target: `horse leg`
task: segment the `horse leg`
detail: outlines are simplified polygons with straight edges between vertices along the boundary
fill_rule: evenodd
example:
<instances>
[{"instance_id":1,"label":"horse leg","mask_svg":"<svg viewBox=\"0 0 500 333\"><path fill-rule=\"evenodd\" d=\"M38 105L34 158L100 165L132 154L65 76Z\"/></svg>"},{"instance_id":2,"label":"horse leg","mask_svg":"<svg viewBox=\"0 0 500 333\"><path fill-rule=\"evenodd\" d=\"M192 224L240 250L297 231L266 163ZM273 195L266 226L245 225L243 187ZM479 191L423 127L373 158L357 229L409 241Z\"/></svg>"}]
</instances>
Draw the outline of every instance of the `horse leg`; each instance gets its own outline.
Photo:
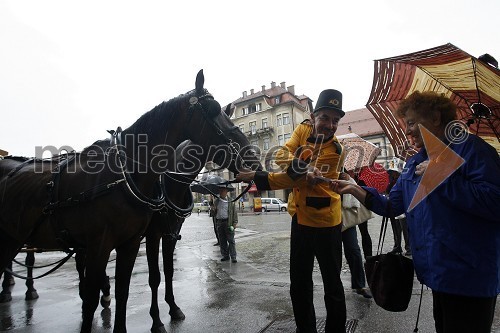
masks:
<instances>
[{"instance_id":1,"label":"horse leg","mask_svg":"<svg viewBox=\"0 0 500 333\"><path fill-rule=\"evenodd\" d=\"M165 282L165 300L170 308L169 314L170 314L172 320L185 320L185 315L175 302L173 290L173 275L174 271L173 262L173 255L177 239L172 238L170 235L167 235L162 237L162 253L164 270Z\"/></svg>"},{"instance_id":2,"label":"horse leg","mask_svg":"<svg viewBox=\"0 0 500 333\"><path fill-rule=\"evenodd\" d=\"M0 293L0 303L4 303L9 302L12 300L11 291L11 286L15 283L12 275L6 271L4 271L4 279L2 283L2 290ZM10 262L7 266L8 269L12 270L12 262ZM1 275L0 273L0 277L1 279Z\"/></svg>"},{"instance_id":3,"label":"horse leg","mask_svg":"<svg viewBox=\"0 0 500 333\"><path fill-rule=\"evenodd\" d=\"M83 302L85 291L85 255L83 251L84 250L77 250L75 255L75 259L76 267L78 273L79 279L79 295Z\"/></svg>"},{"instance_id":4,"label":"horse leg","mask_svg":"<svg viewBox=\"0 0 500 333\"><path fill-rule=\"evenodd\" d=\"M83 301L83 297L85 290L85 251L81 249L76 251L75 258L76 267L78 272L79 278L79 296ZM109 277L106 274L101 284L101 289L103 293L100 299L101 306L104 308L109 308L111 302Z\"/></svg>"},{"instance_id":5,"label":"horse leg","mask_svg":"<svg viewBox=\"0 0 500 333\"><path fill-rule=\"evenodd\" d=\"M84 287L82 290L83 294L82 315L82 320L81 333L90 333L92 329L93 318L99 302L99 295L103 280L106 274L105 272L110 252L109 250L107 251L101 247L98 251L100 253L89 252L85 253L84 266Z\"/></svg>"},{"instance_id":6,"label":"horse leg","mask_svg":"<svg viewBox=\"0 0 500 333\"><path fill-rule=\"evenodd\" d=\"M115 281L116 309L113 333L122 333L126 332L126 310L129 293L129 289L132 271L136 259L140 244L140 237L138 236L134 239L132 239L126 244L116 248L117 257L116 255Z\"/></svg>"},{"instance_id":7,"label":"horse leg","mask_svg":"<svg viewBox=\"0 0 500 333\"><path fill-rule=\"evenodd\" d=\"M148 266L148 281L151 291L151 303L149 312L153 322L151 329L151 333L165 332L164 325L161 320L159 312L158 299L158 288L160 284L161 278L159 266L159 251L160 233L152 230L148 230L149 232L146 236L146 250ZM154 227L152 222L149 227L150 229Z\"/></svg>"},{"instance_id":8,"label":"horse leg","mask_svg":"<svg viewBox=\"0 0 500 333\"><path fill-rule=\"evenodd\" d=\"M29 251L31 252L27 252L25 263L27 268L27 275L26 284L27 290L25 294L25 300L32 300L40 298L37 292L38 291L34 288L33 273L33 268L35 261L35 259L34 252Z\"/></svg>"},{"instance_id":9,"label":"horse leg","mask_svg":"<svg viewBox=\"0 0 500 333\"><path fill-rule=\"evenodd\" d=\"M102 293L103 293L100 299L100 303L103 308L109 308L111 302L110 287L110 281L109 276L105 275L104 277L104 281L102 281L101 288Z\"/></svg>"}]
</instances>

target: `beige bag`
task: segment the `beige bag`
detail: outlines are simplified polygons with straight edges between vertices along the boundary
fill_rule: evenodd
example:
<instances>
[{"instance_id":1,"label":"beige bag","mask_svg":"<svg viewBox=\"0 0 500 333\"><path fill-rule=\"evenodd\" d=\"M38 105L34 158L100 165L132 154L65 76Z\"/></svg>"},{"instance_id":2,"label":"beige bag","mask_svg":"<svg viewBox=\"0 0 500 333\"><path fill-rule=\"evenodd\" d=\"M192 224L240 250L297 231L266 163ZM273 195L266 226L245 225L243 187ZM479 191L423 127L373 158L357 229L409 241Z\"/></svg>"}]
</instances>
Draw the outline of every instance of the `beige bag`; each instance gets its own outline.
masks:
<instances>
[{"instance_id":1,"label":"beige bag","mask_svg":"<svg viewBox=\"0 0 500 333\"><path fill-rule=\"evenodd\" d=\"M351 208L342 208L341 213L342 211L342 232L347 229L357 225L363 222L359 220L358 216L358 212L359 208L353 207Z\"/></svg>"},{"instance_id":2,"label":"beige bag","mask_svg":"<svg viewBox=\"0 0 500 333\"><path fill-rule=\"evenodd\" d=\"M360 223L362 223L374 217L372 212L363 205L361 203L361 205L358 209L358 217L360 220L359 224Z\"/></svg>"}]
</instances>

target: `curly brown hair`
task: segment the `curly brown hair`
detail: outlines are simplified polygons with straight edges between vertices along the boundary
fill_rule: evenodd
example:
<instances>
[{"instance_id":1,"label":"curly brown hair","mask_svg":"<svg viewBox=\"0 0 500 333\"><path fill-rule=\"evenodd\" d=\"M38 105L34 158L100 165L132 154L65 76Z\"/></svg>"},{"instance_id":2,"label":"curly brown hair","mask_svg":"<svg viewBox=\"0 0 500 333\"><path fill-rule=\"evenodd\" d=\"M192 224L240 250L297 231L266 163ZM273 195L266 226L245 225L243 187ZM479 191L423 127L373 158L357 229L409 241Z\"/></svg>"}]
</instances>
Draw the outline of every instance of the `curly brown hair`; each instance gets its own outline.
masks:
<instances>
[{"instance_id":1,"label":"curly brown hair","mask_svg":"<svg viewBox=\"0 0 500 333\"><path fill-rule=\"evenodd\" d=\"M457 109L456 105L447 97L441 94L431 91L422 92L416 91L401 102L396 112L396 116L401 118L405 117L408 110L412 110L419 115L427 119L431 119L435 116L440 115L441 123L444 126L450 122L457 119L456 111Z\"/></svg>"}]
</instances>

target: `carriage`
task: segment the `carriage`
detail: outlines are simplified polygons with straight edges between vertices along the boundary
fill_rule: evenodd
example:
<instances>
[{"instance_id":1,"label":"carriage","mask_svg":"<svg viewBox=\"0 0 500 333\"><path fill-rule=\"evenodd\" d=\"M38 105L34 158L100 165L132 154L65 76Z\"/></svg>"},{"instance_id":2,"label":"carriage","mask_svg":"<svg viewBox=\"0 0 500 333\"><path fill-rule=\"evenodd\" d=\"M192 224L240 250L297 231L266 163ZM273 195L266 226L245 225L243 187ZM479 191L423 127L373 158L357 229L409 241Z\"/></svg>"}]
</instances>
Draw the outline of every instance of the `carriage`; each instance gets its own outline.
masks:
<instances>
[{"instance_id":1,"label":"carriage","mask_svg":"<svg viewBox=\"0 0 500 333\"><path fill-rule=\"evenodd\" d=\"M0 199L0 273L4 270L23 246L43 248L60 248L66 251L81 249L84 253L84 288L82 292L82 319L81 332L90 332L95 311L99 301L99 292L106 279L105 269L112 250L116 250L115 292L116 304L113 332L126 332L126 310L130 278L141 240L144 235L152 240L147 246L151 281L159 280L158 245L164 234L164 249L172 251L183 219L192 208L192 197L187 180L193 180L199 170L193 169L193 173L171 172L176 164L176 148L187 139L197 152L198 161L203 162L208 158L236 173L241 167L257 169L261 166L247 139L233 123L210 93L204 87L204 76L201 70L197 76L194 90L162 103L143 115L129 129L112 131L110 139L97 141L79 153L69 153L46 159L6 158L0 162L0 185L3 195ZM156 301L158 284L152 283L153 296L150 313L153 318L152 331L162 326ZM170 303L173 316L183 317L181 313Z\"/></svg>"}]
</instances>

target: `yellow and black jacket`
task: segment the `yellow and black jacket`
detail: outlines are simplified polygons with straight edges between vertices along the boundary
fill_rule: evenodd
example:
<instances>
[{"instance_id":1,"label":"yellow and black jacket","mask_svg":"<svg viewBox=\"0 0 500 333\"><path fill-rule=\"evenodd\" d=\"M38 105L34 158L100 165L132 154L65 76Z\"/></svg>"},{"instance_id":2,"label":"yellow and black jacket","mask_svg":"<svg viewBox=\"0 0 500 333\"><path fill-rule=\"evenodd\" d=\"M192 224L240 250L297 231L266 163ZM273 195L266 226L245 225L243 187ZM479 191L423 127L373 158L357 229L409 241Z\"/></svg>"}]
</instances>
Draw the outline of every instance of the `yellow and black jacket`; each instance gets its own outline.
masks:
<instances>
[{"instance_id":1,"label":"yellow and black jacket","mask_svg":"<svg viewBox=\"0 0 500 333\"><path fill-rule=\"evenodd\" d=\"M306 120L295 129L292 136L276 154L276 162L284 172L274 172L257 171L254 180L259 190L271 190L293 188L293 200L287 204L294 206L299 224L314 227L331 227L341 223L341 209L340 196L329 189L327 184L323 183L315 185L309 185L305 178L309 167L317 167L326 178L338 179L340 167L343 163L344 156L342 147L335 136L322 140L312 137L313 127L310 121Z\"/></svg>"}]
</instances>

